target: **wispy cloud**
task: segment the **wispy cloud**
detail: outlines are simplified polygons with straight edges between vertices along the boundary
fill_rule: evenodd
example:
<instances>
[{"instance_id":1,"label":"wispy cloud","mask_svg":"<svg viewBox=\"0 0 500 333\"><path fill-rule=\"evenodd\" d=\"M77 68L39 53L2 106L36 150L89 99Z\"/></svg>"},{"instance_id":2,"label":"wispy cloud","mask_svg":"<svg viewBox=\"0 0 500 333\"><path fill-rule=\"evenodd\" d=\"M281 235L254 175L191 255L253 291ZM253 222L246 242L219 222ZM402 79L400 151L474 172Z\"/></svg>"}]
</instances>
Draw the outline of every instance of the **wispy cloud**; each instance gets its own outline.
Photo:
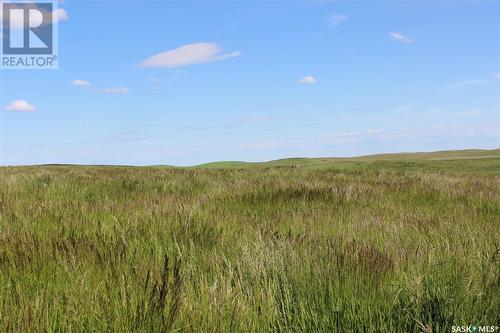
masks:
<instances>
[{"instance_id":1,"label":"wispy cloud","mask_svg":"<svg viewBox=\"0 0 500 333\"><path fill-rule=\"evenodd\" d=\"M161 68L178 68L196 64L203 64L226 59L238 57L242 54L238 51L226 53L222 53L222 49L215 43L195 43L182 46L178 48L160 53L152 56L141 63L138 67Z\"/></svg>"},{"instance_id":2,"label":"wispy cloud","mask_svg":"<svg viewBox=\"0 0 500 333\"><path fill-rule=\"evenodd\" d=\"M318 143L329 144L333 144L350 143L360 141L364 139L361 133L355 132L343 132L339 133L329 134L323 136L320 138Z\"/></svg>"},{"instance_id":3,"label":"wispy cloud","mask_svg":"<svg viewBox=\"0 0 500 333\"><path fill-rule=\"evenodd\" d=\"M139 140L147 138L144 136L145 132L144 130L131 130L129 131L121 131L110 133L105 139L105 140L114 142L115 141L119 142L124 141L134 141Z\"/></svg>"},{"instance_id":4,"label":"wispy cloud","mask_svg":"<svg viewBox=\"0 0 500 333\"><path fill-rule=\"evenodd\" d=\"M91 82L86 80L76 79L71 82L71 85L79 87L90 87L92 86Z\"/></svg>"},{"instance_id":5,"label":"wispy cloud","mask_svg":"<svg viewBox=\"0 0 500 333\"><path fill-rule=\"evenodd\" d=\"M5 106L5 110L9 111L18 112L32 112L36 111L36 107L31 104L25 100L15 100Z\"/></svg>"},{"instance_id":6,"label":"wispy cloud","mask_svg":"<svg viewBox=\"0 0 500 333\"><path fill-rule=\"evenodd\" d=\"M455 123L451 124L438 124L434 125L434 128L437 129L449 129L453 128L462 127L468 125L465 123Z\"/></svg>"},{"instance_id":7,"label":"wispy cloud","mask_svg":"<svg viewBox=\"0 0 500 333\"><path fill-rule=\"evenodd\" d=\"M348 19L348 16L346 15L337 14L333 14L328 17L328 22L330 26L331 27L335 27L339 25Z\"/></svg>"},{"instance_id":8,"label":"wispy cloud","mask_svg":"<svg viewBox=\"0 0 500 333\"><path fill-rule=\"evenodd\" d=\"M291 138L288 139L268 140L254 142L250 142L236 145L236 148L241 149L256 149L258 150L263 149L286 148L305 148L309 149L334 145L347 145L359 142L365 139L362 133L356 132L341 132L339 133L334 133L313 137Z\"/></svg>"},{"instance_id":9,"label":"wispy cloud","mask_svg":"<svg viewBox=\"0 0 500 333\"><path fill-rule=\"evenodd\" d=\"M399 32L390 32L389 35L392 39L398 42L405 44L410 44L415 42L413 38L407 36Z\"/></svg>"},{"instance_id":10,"label":"wispy cloud","mask_svg":"<svg viewBox=\"0 0 500 333\"><path fill-rule=\"evenodd\" d=\"M414 107L411 105L406 105L402 106L394 110L395 113L407 113L413 110Z\"/></svg>"},{"instance_id":11,"label":"wispy cloud","mask_svg":"<svg viewBox=\"0 0 500 333\"><path fill-rule=\"evenodd\" d=\"M491 76L495 77L492 79L478 79L468 80L461 82L449 85L443 88L448 89L455 89L469 86L484 85L492 84L496 84L500 83L500 73L495 73Z\"/></svg>"},{"instance_id":12,"label":"wispy cloud","mask_svg":"<svg viewBox=\"0 0 500 333\"><path fill-rule=\"evenodd\" d=\"M105 88L102 90L104 93L111 94L124 94L129 92L128 88L124 87L108 87L110 88Z\"/></svg>"},{"instance_id":13,"label":"wispy cloud","mask_svg":"<svg viewBox=\"0 0 500 333\"><path fill-rule=\"evenodd\" d=\"M318 80L313 76L306 76L298 80L298 83L305 84L314 84L318 82Z\"/></svg>"},{"instance_id":14,"label":"wispy cloud","mask_svg":"<svg viewBox=\"0 0 500 333\"><path fill-rule=\"evenodd\" d=\"M161 80L157 78L153 77L146 77L145 79L151 83L154 90L160 89L161 84Z\"/></svg>"},{"instance_id":15,"label":"wispy cloud","mask_svg":"<svg viewBox=\"0 0 500 333\"><path fill-rule=\"evenodd\" d=\"M269 121L273 119L273 117L269 115L259 115L257 116L252 116L238 119L237 122L238 123L243 124L247 124L260 122L264 122Z\"/></svg>"},{"instance_id":16,"label":"wispy cloud","mask_svg":"<svg viewBox=\"0 0 500 333\"><path fill-rule=\"evenodd\" d=\"M437 111L435 110L431 112L434 115L444 116L453 117L459 117L476 116L482 114L482 111L478 109L470 109L459 111L450 111L446 109L441 110L443 111Z\"/></svg>"},{"instance_id":17,"label":"wispy cloud","mask_svg":"<svg viewBox=\"0 0 500 333\"><path fill-rule=\"evenodd\" d=\"M448 108L442 107L435 107L431 109L430 108L429 113L434 114L443 114L449 112Z\"/></svg>"},{"instance_id":18,"label":"wispy cloud","mask_svg":"<svg viewBox=\"0 0 500 333\"><path fill-rule=\"evenodd\" d=\"M160 83L161 81L160 79L153 77L146 77L145 79L148 81L155 83Z\"/></svg>"},{"instance_id":19,"label":"wispy cloud","mask_svg":"<svg viewBox=\"0 0 500 333\"><path fill-rule=\"evenodd\" d=\"M124 94L129 92L129 89L125 87L107 87L105 88L95 88L95 91L100 91L107 94ZM71 83L72 86L84 88L92 88L93 86L92 82L88 80L78 79L74 79Z\"/></svg>"},{"instance_id":20,"label":"wispy cloud","mask_svg":"<svg viewBox=\"0 0 500 333\"><path fill-rule=\"evenodd\" d=\"M455 89L463 87L477 85L489 83L493 82L494 80L483 79L479 79L477 80L470 80L461 82L447 86L444 88L451 89Z\"/></svg>"},{"instance_id":21,"label":"wispy cloud","mask_svg":"<svg viewBox=\"0 0 500 333\"><path fill-rule=\"evenodd\" d=\"M367 132L369 134L377 134L382 132L382 130L376 129L368 129Z\"/></svg>"},{"instance_id":22,"label":"wispy cloud","mask_svg":"<svg viewBox=\"0 0 500 333\"><path fill-rule=\"evenodd\" d=\"M274 117L270 115L254 115L256 116L252 116L244 117L232 120L229 121L224 124L225 127L232 127L244 125L251 125L259 123L264 123L269 122L276 119Z\"/></svg>"},{"instance_id":23,"label":"wispy cloud","mask_svg":"<svg viewBox=\"0 0 500 333\"><path fill-rule=\"evenodd\" d=\"M365 131L355 132L341 132L312 137L308 137L281 139L263 141L249 142L235 145L234 147L238 149L253 150L294 149L303 149L312 150L324 148L349 148L356 147L360 144L370 140L375 140L381 142L413 142L414 139L424 143L431 138L434 140L440 139L455 140L463 140L465 134L466 138L474 137L479 134L496 138L500 136L500 129L498 125L492 124L442 123L423 127L390 129L382 131L370 129Z\"/></svg>"}]
</instances>

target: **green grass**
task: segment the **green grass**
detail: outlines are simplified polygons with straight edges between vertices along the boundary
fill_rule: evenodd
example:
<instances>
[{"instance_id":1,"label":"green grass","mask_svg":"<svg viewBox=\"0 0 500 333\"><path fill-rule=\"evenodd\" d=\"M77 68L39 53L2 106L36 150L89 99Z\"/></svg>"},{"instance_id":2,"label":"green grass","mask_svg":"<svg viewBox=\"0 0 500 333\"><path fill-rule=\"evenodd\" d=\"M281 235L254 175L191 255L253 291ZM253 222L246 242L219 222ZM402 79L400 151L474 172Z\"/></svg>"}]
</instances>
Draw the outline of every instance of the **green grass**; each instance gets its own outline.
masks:
<instances>
[{"instance_id":1,"label":"green grass","mask_svg":"<svg viewBox=\"0 0 500 333\"><path fill-rule=\"evenodd\" d=\"M237 161L233 161L209 163L198 166L198 168L220 169L237 168L249 168L290 167L313 168L319 169L330 168L334 168L343 170L356 168L367 169L378 167L401 169L401 168L417 170L444 170L449 171L456 170L460 171L489 172L493 172L500 173L500 149L494 150L473 150L445 151L425 153L415 153L383 154L349 158L291 158L267 162L255 163Z\"/></svg>"},{"instance_id":2,"label":"green grass","mask_svg":"<svg viewBox=\"0 0 500 333\"><path fill-rule=\"evenodd\" d=\"M500 325L500 160L498 151L460 152L339 159L293 159L254 165L213 165L209 167L183 168L80 167L74 166L0 167L0 331L27 332L162 332L451 332L451 325Z\"/></svg>"}]
</instances>

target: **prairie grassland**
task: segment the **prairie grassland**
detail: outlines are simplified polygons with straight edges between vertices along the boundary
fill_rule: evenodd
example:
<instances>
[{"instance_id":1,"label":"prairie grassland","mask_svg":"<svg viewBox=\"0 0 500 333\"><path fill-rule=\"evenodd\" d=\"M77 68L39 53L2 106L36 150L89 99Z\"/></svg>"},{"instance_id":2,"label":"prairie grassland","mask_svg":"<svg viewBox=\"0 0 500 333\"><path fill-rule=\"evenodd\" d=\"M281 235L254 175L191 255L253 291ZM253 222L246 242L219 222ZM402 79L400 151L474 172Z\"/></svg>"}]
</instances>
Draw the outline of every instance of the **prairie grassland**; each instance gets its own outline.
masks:
<instances>
[{"instance_id":1,"label":"prairie grassland","mask_svg":"<svg viewBox=\"0 0 500 333\"><path fill-rule=\"evenodd\" d=\"M142 332L450 332L452 325L500 325L500 193L499 160L449 161L450 172L438 162L426 161L420 169L411 164L374 164L369 166L317 168L272 167L206 169L99 167L28 167L0 168L0 331L33 332ZM494 172L480 172L487 163Z\"/></svg>"}]
</instances>

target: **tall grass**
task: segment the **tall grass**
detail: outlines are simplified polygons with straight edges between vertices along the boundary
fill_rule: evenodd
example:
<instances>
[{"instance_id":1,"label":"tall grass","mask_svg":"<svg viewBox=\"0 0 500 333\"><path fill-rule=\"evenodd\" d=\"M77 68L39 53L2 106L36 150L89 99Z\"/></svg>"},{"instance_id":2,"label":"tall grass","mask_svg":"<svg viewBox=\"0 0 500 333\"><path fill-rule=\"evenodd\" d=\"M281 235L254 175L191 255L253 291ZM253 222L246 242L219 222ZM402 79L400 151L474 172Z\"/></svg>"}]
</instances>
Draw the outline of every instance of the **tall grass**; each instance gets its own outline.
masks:
<instances>
[{"instance_id":1,"label":"tall grass","mask_svg":"<svg viewBox=\"0 0 500 333\"><path fill-rule=\"evenodd\" d=\"M437 171L409 171L378 168L358 170L309 170L298 168L254 168L229 170L95 167L26 167L0 169L0 331L32 332L36 331L219 332L450 332L452 325L499 325L500 318L500 178L494 175Z\"/></svg>"}]
</instances>

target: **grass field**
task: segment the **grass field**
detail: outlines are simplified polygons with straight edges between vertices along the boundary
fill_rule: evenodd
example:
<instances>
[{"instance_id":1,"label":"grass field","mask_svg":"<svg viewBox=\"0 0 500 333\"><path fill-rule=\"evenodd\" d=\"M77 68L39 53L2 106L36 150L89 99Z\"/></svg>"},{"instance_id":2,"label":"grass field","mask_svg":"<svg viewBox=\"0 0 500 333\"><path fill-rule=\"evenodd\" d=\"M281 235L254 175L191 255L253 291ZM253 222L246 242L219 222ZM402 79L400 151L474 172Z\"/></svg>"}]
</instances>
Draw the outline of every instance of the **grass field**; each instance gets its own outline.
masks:
<instances>
[{"instance_id":1,"label":"grass field","mask_svg":"<svg viewBox=\"0 0 500 333\"><path fill-rule=\"evenodd\" d=\"M230 162L211 164L193 168L151 167L146 168L55 166L0 168L0 331L29 332L142 332L450 332L453 325L500 325L500 150L387 155L347 159L295 159L256 164Z\"/></svg>"}]
</instances>

